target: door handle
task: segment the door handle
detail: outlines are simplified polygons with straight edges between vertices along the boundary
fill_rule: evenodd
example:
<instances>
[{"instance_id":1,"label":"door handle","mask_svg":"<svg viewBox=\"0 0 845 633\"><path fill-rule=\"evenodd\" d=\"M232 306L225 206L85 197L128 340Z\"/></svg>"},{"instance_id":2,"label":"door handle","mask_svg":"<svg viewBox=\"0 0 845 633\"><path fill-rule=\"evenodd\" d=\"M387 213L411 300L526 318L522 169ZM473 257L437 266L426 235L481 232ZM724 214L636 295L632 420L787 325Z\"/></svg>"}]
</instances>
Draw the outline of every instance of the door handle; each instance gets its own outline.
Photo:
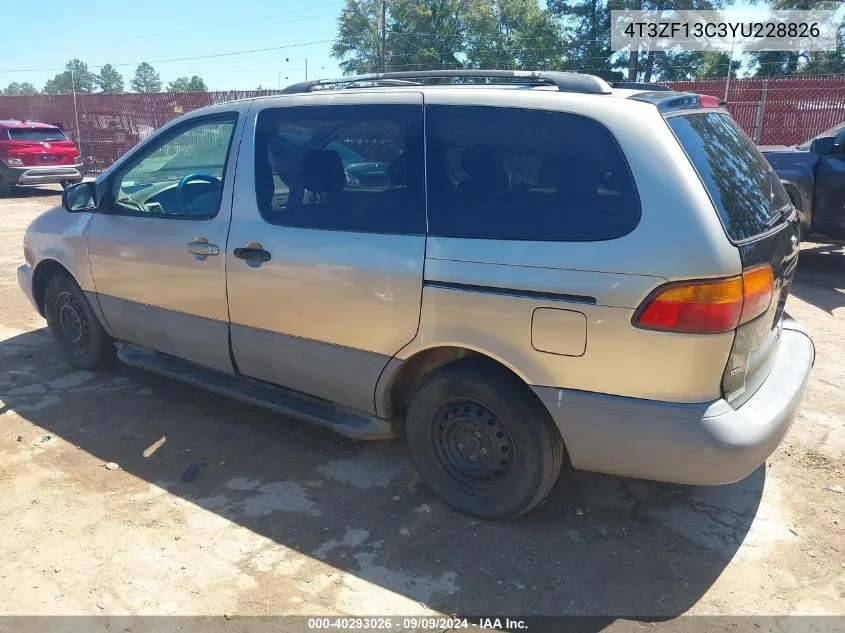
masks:
<instances>
[{"instance_id":1,"label":"door handle","mask_svg":"<svg viewBox=\"0 0 845 633\"><path fill-rule=\"evenodd\" d=\"M252 248L248 247L246 248L238 248L234 249L234 257L242 259L249 261L264 262L271 260L271 253L268 251L261 248Z\"/></svg>"},{"instance_id":2,"label":"door handle","mask_svg":"<svg viewBox=\"0 0 845 633\"><path fill-rule=\"evenodd\" d=\"M187 244L187 251L193 254L198 255L206 256L219 254L219 246L203 242L195 241Z\"/></svg>"}]
</instances>

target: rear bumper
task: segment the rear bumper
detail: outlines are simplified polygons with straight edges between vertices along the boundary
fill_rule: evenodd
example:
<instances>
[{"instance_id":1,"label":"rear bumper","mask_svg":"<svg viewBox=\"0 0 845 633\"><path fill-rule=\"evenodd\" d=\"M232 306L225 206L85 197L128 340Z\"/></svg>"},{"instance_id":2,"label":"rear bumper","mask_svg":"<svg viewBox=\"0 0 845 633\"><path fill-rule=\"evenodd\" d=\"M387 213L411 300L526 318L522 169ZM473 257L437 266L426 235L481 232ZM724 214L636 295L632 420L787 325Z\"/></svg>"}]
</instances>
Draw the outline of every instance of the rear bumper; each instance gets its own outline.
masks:
<instances>
[{"instance_id":1,"label":"rear bumper","mask_svg":"<svg viewBox=\"0 0 845 633\"><path fill-rule=\"evenodd\" d=\"M533 388L549 410L565 441L573 466L587 470L653 480L694 485L714 485L731 483L751 474L774 451L789 430L803 396L815 356L813 342L792 319L786 319L773 368L766 380L754 395L739 408L734 409L723 399L701 404L678 404L545 387Z\"/></svg>"},{"instance_id":2,"label":"rear bumper","mask_svg":"<svg viewBox=\"0 0 845 633\"><path fill-rule=\"evenodd\" d=\"M84 164L59 166L41 166L11 167L7 166L0 161L0 175L5 183L13 185L32 185L56 183L67 181L77 182L82 180L84 176Z\"/></svg>"}]
</instances>

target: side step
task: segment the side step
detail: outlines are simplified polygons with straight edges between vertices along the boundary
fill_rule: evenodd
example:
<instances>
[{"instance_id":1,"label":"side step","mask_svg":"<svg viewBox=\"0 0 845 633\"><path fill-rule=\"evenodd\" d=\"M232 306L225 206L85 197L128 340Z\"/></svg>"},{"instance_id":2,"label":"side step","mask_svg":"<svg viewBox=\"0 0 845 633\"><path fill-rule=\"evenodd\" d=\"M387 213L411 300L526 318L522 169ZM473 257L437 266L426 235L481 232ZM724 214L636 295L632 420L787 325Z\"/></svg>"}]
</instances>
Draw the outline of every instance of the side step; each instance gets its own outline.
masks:
<instances>
[{"instance_id":1,"label":"side step","mask_svg":"<svg viewBox=\"0 0 845 633\"><path fill-rule=\"evenodd\" d=\"M396 429L391 422L351 409L345 409L336 404L307 396L285 389L249 379L222 374L147 349L126 344L120 344L117 357L126 365L145 370L180 381L187 384L331 429L342 435L359 440L372 440L391 439L398 436Z\"/></svg>"}]
</instances>

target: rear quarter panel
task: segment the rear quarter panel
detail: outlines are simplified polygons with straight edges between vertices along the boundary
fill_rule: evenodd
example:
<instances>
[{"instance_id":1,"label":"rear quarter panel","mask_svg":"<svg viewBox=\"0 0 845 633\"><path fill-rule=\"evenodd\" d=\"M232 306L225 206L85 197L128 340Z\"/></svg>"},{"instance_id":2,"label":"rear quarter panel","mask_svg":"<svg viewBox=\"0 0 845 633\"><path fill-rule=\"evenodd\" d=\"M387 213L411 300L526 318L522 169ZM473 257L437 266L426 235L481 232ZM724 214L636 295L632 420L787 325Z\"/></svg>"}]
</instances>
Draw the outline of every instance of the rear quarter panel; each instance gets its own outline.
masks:
<instances>
[{"instance_id":1,"label":"rear quarter panel","mask_svg":"<svg viewBox=\"0 0 845 633\"><path fill-rule=\"evenodd\" d=\"M706 336L663 333L636 328L630 323L635 310L652 290L663 283L681 279L726 277L742 271L738 251L728 240L703 185L665 121L653 105L612 97L602 98L573 94L473 90L473 105L491 105L566 111L597 119L613 133L625 153L638 188L642 209L640 224L629 234L619 239L595 242L536 242L430 237L427 244L421 324L417 337L398 355L405 359L424 349L444 345L462 346L487 354L506 365L530 385L552 386L675 402L703 402L721 397L720 382L733 341L733 333ZM532 344L532 314L539 307L565 308L586 315L585 351L579 357L538 351ZM592 304L544 301L508 293L480 294L441 287L443 282L586 296L595 300ZM426 94L426 103L461 103L467 98L456 91Z\"/></svg>"}]
</instances>

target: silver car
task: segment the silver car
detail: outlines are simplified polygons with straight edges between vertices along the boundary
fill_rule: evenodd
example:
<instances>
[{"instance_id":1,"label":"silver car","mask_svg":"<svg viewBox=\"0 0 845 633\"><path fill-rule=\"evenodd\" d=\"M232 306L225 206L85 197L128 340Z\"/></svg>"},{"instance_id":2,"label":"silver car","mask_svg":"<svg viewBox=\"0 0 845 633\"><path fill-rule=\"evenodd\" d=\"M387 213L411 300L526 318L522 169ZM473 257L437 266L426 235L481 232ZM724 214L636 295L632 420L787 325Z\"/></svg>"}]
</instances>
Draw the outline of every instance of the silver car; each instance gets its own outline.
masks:
<instances>
[{"instance_id":1,"label":"silver car","mask_svg":"<svg viewBox=\"0 0 845 633\"><path fill-rule=\"evenodd\" d=\"M496 518L520 515L544 500L566 462L579 469L686 484L723 484L741 479L757 468L783 439L796 415L814 359L813 343L783 311L799 252L796 212L768 164L715 98L633 85L616 88L593 76L552 72L428 71L296 84L278 96L214 105L175 119L124 156L95 181L66 189L62 207L44 213L28 227L19 281L58 342L58 351L75 367L99 370L116 360L313 422L359 440L406 437L421 478L448 504L475 517Z\"/></svg>"}]
</instances>

